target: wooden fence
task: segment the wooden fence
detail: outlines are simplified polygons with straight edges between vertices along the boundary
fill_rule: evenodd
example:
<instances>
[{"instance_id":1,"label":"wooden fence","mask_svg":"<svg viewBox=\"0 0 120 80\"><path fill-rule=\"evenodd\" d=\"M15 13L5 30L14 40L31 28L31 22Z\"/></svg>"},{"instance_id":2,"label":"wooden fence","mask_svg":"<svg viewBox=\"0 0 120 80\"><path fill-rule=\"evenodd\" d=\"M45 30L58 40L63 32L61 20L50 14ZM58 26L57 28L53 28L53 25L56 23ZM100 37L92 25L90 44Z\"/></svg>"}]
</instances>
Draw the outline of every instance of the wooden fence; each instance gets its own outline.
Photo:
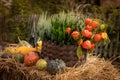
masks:
<instances>
[{"instance_id":1,"label":"wooden fence","mask_svg":"<svg viewBox=\"0 0 120 80\"><path fill-rule=\"evenodd\" d=\"M116 36L116 38L115 38L108 44L104 46L97 46L93 54L97 55L101 57L108 58L117 57L115 56L120 56L120 32L118 32Z\"/></svg>"},{"instance_id":2,"label":"wooden fence","mask_svg":"<svg viewBox=\"0 0 120 80\"><path fill-rule=\"evenodd\" d=\"M32 34L33 36L33 34L35 30L36 29L32 29L35 28L35 27L37 24L39 17L39 15L34 14L32 15L21 15L23 16L19 15L13 17L12 16L13 21L14 19L16 23L17 21L19 25L20 24L20 20L24 18L27 23L25 27L30 29L32 31L27 31L30 32L30 35L28 35L29 38ZM1 17L0 18L0 42L3 41L7 42L8 41L9 43L10 38L9 34L5 32L7 28L8 30L10 29L5 27L10 25L6 24L7 20L9 20L10 17L11 19L11 17L7 16L3 16Z\"/></svg>"}]
</instances>

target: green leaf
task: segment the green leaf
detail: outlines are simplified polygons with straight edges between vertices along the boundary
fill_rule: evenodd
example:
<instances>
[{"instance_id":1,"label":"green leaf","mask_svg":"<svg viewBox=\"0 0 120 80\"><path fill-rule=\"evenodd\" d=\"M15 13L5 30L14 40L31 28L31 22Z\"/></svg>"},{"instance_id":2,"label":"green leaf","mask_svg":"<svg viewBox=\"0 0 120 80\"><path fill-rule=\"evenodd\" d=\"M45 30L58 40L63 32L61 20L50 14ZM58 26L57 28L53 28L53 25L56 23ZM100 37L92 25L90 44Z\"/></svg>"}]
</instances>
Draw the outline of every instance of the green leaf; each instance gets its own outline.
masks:
<instances>
[{"instance_id":1,"label":"green leaf","mask_svg":"<svg viewBox=\"0 0 120 80\"><path fill-rule=\"evenodd\" d=\"M77 56L80 60L80 58L82 55L82 50L81 46L78 46L77 49Z\"/></svg>"}]
</instances>

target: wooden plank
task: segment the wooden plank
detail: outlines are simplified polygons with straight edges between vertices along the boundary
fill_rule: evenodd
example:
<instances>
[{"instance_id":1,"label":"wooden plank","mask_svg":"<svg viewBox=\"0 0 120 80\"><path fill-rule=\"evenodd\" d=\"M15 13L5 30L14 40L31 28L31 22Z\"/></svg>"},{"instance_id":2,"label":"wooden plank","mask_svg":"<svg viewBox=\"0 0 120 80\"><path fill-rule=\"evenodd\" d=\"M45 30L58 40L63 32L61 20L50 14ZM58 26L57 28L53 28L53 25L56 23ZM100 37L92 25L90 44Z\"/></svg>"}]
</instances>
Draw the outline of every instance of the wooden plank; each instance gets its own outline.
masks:
<instances>
[{"instance_id":1,"label":"wooden plank","mask_svg":"<svg viewBox=\"0 0 120 80\"><path fill-rule=\"evenodd\" d=\"M108 52L106 51L108 48L108 44L107 44L104 49L105 49L103 53L104 53L103 56L103 57L107 58L107 56Z\"/></svg>"},{"instance_id":2,"label":"wooden plank","mask_svg":"<svg viewBox=\"0 0 120 80\"><path fill-rule=\"evenodd\" d=\"M99 52L98 47L99 46L96 46L95 51L93 54L96 55L98 55L98 50Z\"/></svg>"},{"instance_id":3,"label":"wooden plank","mask_svg":"<svg viewBox=\"0 0 120 80\"><path fill-rule=\"evenodd\" d=\"M103 50L103 46L101 45L99 50L99 54L102 54Z\"/></svg>"},{"instance_id":4,"label":"wooden plank","mask_svg":"<svg viewBox=\"0 0 120 80\"><path fill-rule=\"evenodd\" d=\"M119 36L120 36L118 31L117 35L116 42L115 46L116 44L115 52L114 50L115 55L119 54L117 53L119 44Z\"/></svg>"},{"instance_id":5,"label":"wooden plank","mask_svg":"<svg viewBox=\"0 0 120 80\"><path fill-rule=\"evenodd\" d=\"M109 54L109 58L112 57L113 53L112 51L113 49L113 42L110 43Z\"/></svg>"}]
</instances>

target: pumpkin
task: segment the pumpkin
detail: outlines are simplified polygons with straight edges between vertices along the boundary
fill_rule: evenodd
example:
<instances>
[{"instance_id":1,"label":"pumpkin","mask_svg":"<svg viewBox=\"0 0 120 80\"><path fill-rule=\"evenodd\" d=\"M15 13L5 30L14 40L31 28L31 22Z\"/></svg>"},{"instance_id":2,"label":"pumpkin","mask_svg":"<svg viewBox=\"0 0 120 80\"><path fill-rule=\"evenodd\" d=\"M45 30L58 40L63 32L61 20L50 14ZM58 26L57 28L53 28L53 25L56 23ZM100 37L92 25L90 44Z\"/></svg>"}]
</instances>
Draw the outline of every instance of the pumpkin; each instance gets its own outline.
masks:
<instances>
[{"instance_id":1,"label":"pumpkin","mask_svg":"<svg viewBox=\"0 0 120 80\"><path fill-rule=\"evenodd\" d=\"M24 60L24 64L27 66L33 66L35 63L36 65L36 63L39 59L39 55L37 53L33 52L29 52L25 57Z\"/></svg>"},{"instance_id":2,"label":"pumpkin","mask_svg":"<svg viewBox=\"0 0 120 80\"><path fill-rule=\"evenodd\" d=\"M74 39L78 39L80 35L81 34L77 31L73 31L71 35L72 38Z\"/></svg>"},{"instance_id":3,"label":"pumpkin","mask_svg":"<svg viewBox=\"0 0 120 80\"><path fill-rule=\"evenodd\" d=\"M92 26L88 25L86 26L86 30L91 31L92 31Z\"/></svg>"},{"instance_id":4,"label":"pumpkin","mask_svg":"<svg viewBox=\"0 0 120 80\"><path fill-rule=\"evenodd\" d=\"M69 34L71 32L71 28L69 27L67 27L65 31L66 31L66 34Z\"/></svg>"},{"instance_id":5,"label":"pumpkin","mask_svg":"<svg viewBox=\"0 0 120 80\"><path fill-rule=\"evenodd\" d=\"M85 20L85 24L87 25L91 23L92 21L92 19L88 18Z\"/></svg>"},{"instance_id":6,"label":"pumpkin","mask_svg":"<svg viewBox=\"0 0 120 80\"><path fill-rule=\"evenodd\" d=\"M82 47L85 49L90 49L91 47L91 42L88 40L87 40L82 43Z\"/></svg>"},{"instance_id":7,"label":"pumpkin","mask_svg":"<svg viewBox=\"0 0 120 80\"><path fill-rule=\"evenodd\" d=\"M95 34L94 39L95 42L99 42L102 38L100 34Z\"/></svg>"},{"instance_id":8,"label":"pumpkin","mask_svg":"<svg viewBox=\"0 0 120 80\"><path fill-rule=\"evenodd\" d=\"M12 58L12 57L11 53L3 53L1 56L1 58Z\"/></svg>"},{"instance_id":9,"label":"pumpkin","mask_svg":"<svg viewBox=\"0 0 120 80\"><path fill-rule=\"evenodd\" d=\"M13 53L13 58L14 58L16 62L23 63L24 61L24 55L20 53L15 53L14 55Z\"/></svg>"},{"instance_id":10,"label":"pumpkin","mask_svg":"<svg viewBox=\"0 0 120 80\"><path fill-rule=\"evenodd\" d=\"M95 44L93 43L92 42L90 50L93 50L95 48Z\"/></svg>"},{"instance_id":11,"label":"pumpkin","mask_svg":"<svg viewBox=\"0 0 120 80\"><path fill-rule=\"evenodd\" d=\"M22 47L18 47L16 50L16 53L20 53L24 55L25 55L30 52L35 51L36 51L36 48L27 47L25 46L20 46Z\"/></svg>"},{"instance_id":12,"label":"pumpkin","mask_svg":"<svg viewBox=\"0 0 120 80\"><path fill-rule=\"evenodd\" d=\"M91 25L93 29L95 28L100 24L96 21L92 21Z\"/></svg>"},{"instance_id":13,"label":"pumpkin","mask_svg":"<svg viewBox=\"0 0 120 80\"><path fill-rule=\"evenodd\" d=\"M87 30L82 30L81 34L87 38L91 38L92 34L93 33Z\"/></svg>"},{"instance_id":14,"label":"pumpkin","mask_svg":"<svg viewBox=\"0 0 120 80\"><path fill-rule=\"evenodd\" d=\"M36 64L36 68L40 70L45 70L47 66L47 61L43 59L39 59Z\"/></svg>"}]
</instances>

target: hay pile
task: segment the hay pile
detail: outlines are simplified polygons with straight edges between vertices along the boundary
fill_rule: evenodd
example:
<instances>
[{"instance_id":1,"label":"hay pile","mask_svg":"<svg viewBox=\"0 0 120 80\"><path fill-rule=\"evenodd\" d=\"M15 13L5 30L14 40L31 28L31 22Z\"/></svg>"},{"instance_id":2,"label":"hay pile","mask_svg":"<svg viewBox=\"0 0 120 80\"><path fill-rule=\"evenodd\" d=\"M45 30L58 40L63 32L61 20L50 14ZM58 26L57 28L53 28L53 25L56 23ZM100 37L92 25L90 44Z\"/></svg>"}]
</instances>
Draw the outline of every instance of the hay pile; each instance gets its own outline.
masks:
<instances>
[{"instance_id":1,"label":"hay pile","mask_svg":"<svg viewBox=\"0 0 120 80\"><path fill-rule=\"evenodd\" d=\"M106 61L98 58L97 57L89 56L86 63L83 65L76 68L72 67L68 67L64 73L59 74L55 75L51 75L45 71L41 71L35 70L37 69L33 66L34 67L25 67L24 64L21 64L17 63L12 59L1 59L0 57L0 80L120 80L120 72L115 68L113 67L115 66L111 65L111 62L110 61Z\"/></svg>"},{"instance_id":2,"label":"hay pile","mask_svg":"<svg viewBox=\"0 0 120 80\"><path fill-rule=\"evenodd\" d=\"M111 63L110 61L106 61L98 58L97 57L89 56L86 63L83 65L77 68L71 68L66 72L60 75L56 75L55 78L57 80L120 80L120 72L117 72L119 71L115 68L114 67Z\"/></svg>"},{"instance_id":3,"label":"hay pile","mask_svg":"<svg viewBox=\"0 0 120 80\"><path fill-rule=\"evenodd\" d=\"M1 59L0 57L0 80L42 80L40 79L45 80L50 78L53 76L49 75L46 71L39 71L34 67L36 66L31 67L27 67L23 65L25 64L21 64L14 61L16 60L12 59L8 58L10 59Z\"/></svg>"}]
</instances>

